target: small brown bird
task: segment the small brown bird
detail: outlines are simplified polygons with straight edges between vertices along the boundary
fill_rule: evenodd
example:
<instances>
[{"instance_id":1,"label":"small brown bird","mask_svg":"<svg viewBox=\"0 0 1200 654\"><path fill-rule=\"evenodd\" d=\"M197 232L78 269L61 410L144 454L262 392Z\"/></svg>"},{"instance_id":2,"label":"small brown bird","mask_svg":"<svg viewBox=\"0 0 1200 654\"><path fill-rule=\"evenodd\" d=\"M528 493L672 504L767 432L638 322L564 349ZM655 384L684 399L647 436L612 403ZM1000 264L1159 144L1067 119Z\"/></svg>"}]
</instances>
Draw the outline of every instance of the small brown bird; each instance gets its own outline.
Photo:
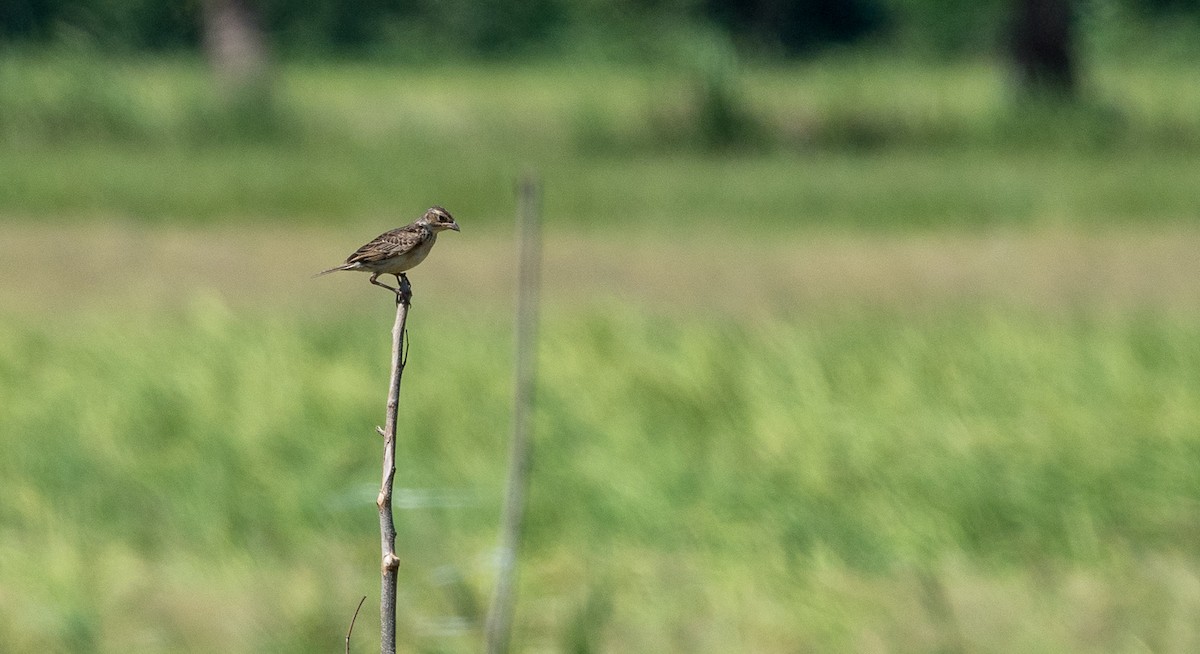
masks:
<instances>
[{"instance_id":1,"label":"small brown bird","mask_svg":"<svg viewBox=\"0 0 1200 654\"><path fill-rule=\"evenodd\" d=\"M371 272L370 282L398 293L401 289L392 287L376 280L382 273L396 276L398 284L402 284L403 273L411 269L423 261L432 249L439 232L448 229L460 232L460 227L447 210L438 205L427 210L422 217L410 224L384 233L362 246L347 258L345 264L320 272L318 276L341 270Z\"/></svg>"}]
</instances>

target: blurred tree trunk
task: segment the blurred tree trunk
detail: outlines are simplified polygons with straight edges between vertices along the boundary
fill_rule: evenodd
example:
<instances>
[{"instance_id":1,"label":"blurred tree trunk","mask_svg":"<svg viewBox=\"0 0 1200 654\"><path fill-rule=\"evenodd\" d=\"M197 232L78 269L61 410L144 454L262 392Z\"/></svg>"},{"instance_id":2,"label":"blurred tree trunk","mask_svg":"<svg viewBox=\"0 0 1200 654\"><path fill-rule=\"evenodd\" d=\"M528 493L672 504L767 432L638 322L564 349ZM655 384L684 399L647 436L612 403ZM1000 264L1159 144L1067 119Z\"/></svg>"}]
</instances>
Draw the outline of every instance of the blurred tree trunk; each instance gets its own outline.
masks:
<instances>
[{"instance_id":1,"label":"blurred tree trunk","mask_svg":"<svg viewBox=\"0 0 1200 654\"><path fill-rule=\"evenodd\" d=\"M1015 9L1010 32L1011 53L1021 89L1028 94L1069 99L1076 95L1078 83L1077 59L1075 49L1075 14L1072 0L1015 0Z\"/></svg>"},{"instance_id":2,"label":"blurred tree trunk","mask_svg":"<svg viewBox=\"0 0 1200 654\"><path fill-rule=\"evenodd\" d=\"M223 91L233 96L268 95L270 85L268 48L260 17L256 7L248 0L202 0L203 40L206 56Z\"/></svg>"}]
</instances>

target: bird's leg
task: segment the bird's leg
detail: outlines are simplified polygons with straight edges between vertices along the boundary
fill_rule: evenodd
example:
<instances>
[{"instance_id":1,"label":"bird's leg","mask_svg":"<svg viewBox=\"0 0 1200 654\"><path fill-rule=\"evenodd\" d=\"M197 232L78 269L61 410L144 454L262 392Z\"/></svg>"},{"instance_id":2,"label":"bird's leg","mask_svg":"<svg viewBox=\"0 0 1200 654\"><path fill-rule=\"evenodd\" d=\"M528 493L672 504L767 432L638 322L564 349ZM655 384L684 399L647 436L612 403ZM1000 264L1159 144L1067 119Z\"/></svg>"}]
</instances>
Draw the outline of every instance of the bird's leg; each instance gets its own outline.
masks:
<instances>
[{"instance_id":1,"label":"bird's leg","mask_svg":"<svg viewBox=\"0 0 1200 654\"><path fill-rule=\"evenodd\" d=\"M400 290L387 285L381 282L377 281L378 276L382 273L373 273L370 278L370 283L387 289L395 293L399 294Z\"/></svg>"}]
</instances>

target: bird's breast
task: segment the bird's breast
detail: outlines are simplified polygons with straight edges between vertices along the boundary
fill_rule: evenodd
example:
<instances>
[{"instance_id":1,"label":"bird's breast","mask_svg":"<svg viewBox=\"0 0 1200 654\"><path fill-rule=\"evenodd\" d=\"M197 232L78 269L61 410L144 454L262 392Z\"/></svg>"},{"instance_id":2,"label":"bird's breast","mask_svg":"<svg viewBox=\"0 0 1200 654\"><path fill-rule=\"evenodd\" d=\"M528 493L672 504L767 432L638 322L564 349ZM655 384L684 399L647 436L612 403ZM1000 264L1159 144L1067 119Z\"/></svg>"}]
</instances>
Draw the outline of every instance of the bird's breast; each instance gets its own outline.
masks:
<instances>
[{"instance_id":1,"label":"bird's breast","mask_svg":"<svg viewBox=\"0 0 1200 654\"><path fill-rule=\"evenodd\" d=\"M436 233L431 234L420 243L406 252L388 260L381 272L392 274L403 272L411 269L423 261L428 255L432 248L436 239Z\"/></svg>"}]
</instances>

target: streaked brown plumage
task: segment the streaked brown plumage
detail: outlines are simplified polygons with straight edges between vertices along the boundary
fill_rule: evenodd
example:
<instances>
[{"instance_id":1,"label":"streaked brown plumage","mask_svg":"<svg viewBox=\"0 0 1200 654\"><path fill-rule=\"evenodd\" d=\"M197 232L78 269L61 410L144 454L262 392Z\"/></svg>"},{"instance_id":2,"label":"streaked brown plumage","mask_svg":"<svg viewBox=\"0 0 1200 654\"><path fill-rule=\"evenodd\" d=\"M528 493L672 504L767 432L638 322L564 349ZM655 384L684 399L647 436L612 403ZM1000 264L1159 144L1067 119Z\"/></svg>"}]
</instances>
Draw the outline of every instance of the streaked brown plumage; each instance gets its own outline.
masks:
<instances>
[{"instance_id":1,"label":"streaked brown plumage","mask_svg":"<svg viewBox=\"0 0 1200 654\"><path fill-rule=\"evenodd\" d=\"M426 258L433 246L440 231L449 230L460 231L459 226L447 210L439 206L433 206L422 217L410 224L384 233L361 247L348 257L345 263L321 272L317 276L343 270L371 272L370 282L398 293L401 291L376 280L382 274L395 275L399 284L405 272L413 268Z\"/></svg>"}]
</instances>

